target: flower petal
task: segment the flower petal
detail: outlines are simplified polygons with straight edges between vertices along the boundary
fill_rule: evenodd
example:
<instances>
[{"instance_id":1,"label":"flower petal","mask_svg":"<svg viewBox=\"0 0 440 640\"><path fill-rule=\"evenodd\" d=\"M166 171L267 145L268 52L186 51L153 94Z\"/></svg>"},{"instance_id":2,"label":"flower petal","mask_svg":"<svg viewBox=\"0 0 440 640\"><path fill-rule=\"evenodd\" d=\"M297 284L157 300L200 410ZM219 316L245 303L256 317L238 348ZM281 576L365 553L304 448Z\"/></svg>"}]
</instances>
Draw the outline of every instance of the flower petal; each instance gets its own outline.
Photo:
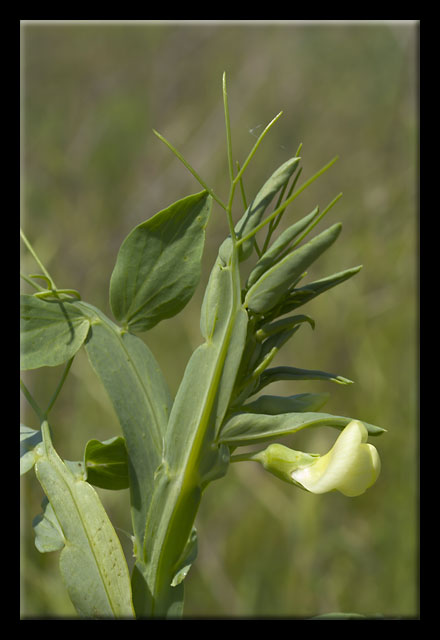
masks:
<instances>
[{"instance_id":1,"label":"flower petal","mask_svg":"<svg viewBox=\"0 0 440 640\"><path fill-rule=\"evenodd\" d=\"M376 481L380 471L380 458L374 446L365 443L369 434L364 425L358 421L351 421L341 433L332 449L326 454L310 465L292 472L291 476L294 481L298 482L305 488L314 493L323 493L337 489L347 496L356 496L361 494Z\"/></svg>"}]
</instances>

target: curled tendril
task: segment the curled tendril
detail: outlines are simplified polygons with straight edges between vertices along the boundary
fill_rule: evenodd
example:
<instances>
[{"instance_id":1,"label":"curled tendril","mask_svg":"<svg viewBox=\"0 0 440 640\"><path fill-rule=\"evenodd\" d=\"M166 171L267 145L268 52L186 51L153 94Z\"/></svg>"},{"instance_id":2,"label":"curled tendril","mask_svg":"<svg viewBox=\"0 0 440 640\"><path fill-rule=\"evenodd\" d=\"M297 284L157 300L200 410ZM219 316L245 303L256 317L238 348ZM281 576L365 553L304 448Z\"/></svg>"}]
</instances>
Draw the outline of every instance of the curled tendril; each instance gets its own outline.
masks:
<instances>
[{"instance_id":1,"label":"curled tendril","mask_svg":"<svg viewBox=\"0 0 440 640\"><path fill-rule=\"evenodd\" d=\"M81 297L78 291L73 289L51 289L35 293L34 296L40 298L44 299L51 298L58 300L62 299L67 300L74 298L81 300Z\"/></svg>"},{"instance_id":2,"label":"curled tendril","mask_svg":"<svg viewBox=\"0 0 440 640\"><path fill-rule=\"evenodd\" d=\"M48 276L41 274L30 274L29 277L35 279L41 279L45 281L47 285L47 289L50 290L54 290L55 286L52 280Z\"/></svg>"}]
</instances>

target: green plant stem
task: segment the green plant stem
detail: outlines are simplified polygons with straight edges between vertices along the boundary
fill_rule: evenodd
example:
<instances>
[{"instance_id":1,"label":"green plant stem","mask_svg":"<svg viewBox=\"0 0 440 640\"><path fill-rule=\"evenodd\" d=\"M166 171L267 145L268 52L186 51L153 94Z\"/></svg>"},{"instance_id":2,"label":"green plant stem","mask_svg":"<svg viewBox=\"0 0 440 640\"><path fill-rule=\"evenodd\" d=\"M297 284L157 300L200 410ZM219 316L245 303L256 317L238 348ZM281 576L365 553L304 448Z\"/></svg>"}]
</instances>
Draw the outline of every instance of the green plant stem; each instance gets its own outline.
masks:
<instances>
[{"instance_id":1,"label":"green plant stem","mask_svg":"<svg viewBox=\"0 0 440 640\"><path fill-rule=\"evenodd\" d=\"M228 104L226 84L226 75L227 74L223 73L222 83L223 89L223 96L224 108L226 131L228 160L230 180L232 184L234 180L232 149L232 141L230 125L230 121Z\"/></svg>"},{"instance_id":2,"label":"green plant stem","mask_svg":"<svg viewBox=\"0 0 440 640\"><path fill-rule=\"evenodd\" d=\"M74 356L67 362L60 380L44 414L46 419L49 413L54 405L63 386L69 372L74 359Z\"/></svg>"},{"instance_id":3,"label":"green plant stem","mask_svg":"<svg viewBox=\"0 0 440 640\"><path fill-rule=\"evenodd\" d=\"M222 81L223 87L223 97L225 121L228 161L230 181L230 190L227 207L228 224L233 244L236 245L236 237L232 215L232 206L237 182L234 179L233 161L232 152L232 142L230 126L230 120L228 103L226 85L226 75L224 72Z\"/></svg>"},{"instance_id":4,"label":"green plant stem","mask_svg":"<svg viewBox=\"0 0 440 640\"><path fill-rule=\"evenodd\" d=\"M23 394L41 422L46 420L58 397L64 384L72 364L74 357L72 357L67 363L63 371L63 373L55 391L45 411L43 411L35 400L23 381L20 378L20 386Z\"/></svg>"},{"instance_id":5,"label":"green plant stem","mask_svg":"<svg viewBox=\"0 0 440 640\"><path fill-rule=\"evenodd\" d=\"M20 277L39 292L43 292L47 290L45 289L36 283L24 274L20 273Z\"/></svg>"},{"instance_id":6,"label":"green plant stem","mask_svg":"<svg viewBox=\"0 0 440 640\"><path fill-rule=\"evenodd\" d=\"M153 128L153 133L169 148L184 165L196 179L221 207L225 210L227 210L226 206L210 187L207 184L198 173L182 155L166 138L154 129Z\"/></svg>"},{"instance_id":7,"label":"green plant stem","mask_svg":"<svg viewBox=\"0 0 440 640\"><path fill-rule=\"evenodd\" d=\"M51 288L56 289L54 281L50 275L37 255L28 239L26 237L21 228L20 231L20 235L24 243L34 259L51 284Z\"/></svg>"},{"instance_id":8,"label":"green plant stem","mask_svg":"<svg viewBox=\"0 0 440 640\"><path fill-rule=\"evenodd\" d=\"M246 196L242 179L240 176L239 184L242 198L243 202L244 209L246 210L248 207ZM237 160L236 164L238 173L240 170L240 166Z\"/></svg>"},{"instance_id":9,"label":"green plant stem","mask_svg":"<svg viewBox=\"0 0 440 640\"><path fill-rule=\"evenodd\" d=\"M41 422L45 421L45 415L35 400L23 381L20 378L20 383L21 391Z\"/></svg>"},{"instance_id":10,"label":"green plant stem","mask_svg":"<svg viewBox=\"0 0 440 640\"><path fill-rule=\"evenodd\" d=\"M231 463L235 462L250 461L255 461L254 457L257 452L247 452L249 453L236 454L231 456L230 461Z\"/></svg>"},{"instance_id":11,"label":"green plant stem","mask_svg":"<svg viewBox=\"0 0 440 640\"><path fill-rule=\"evenodd\" d=\"M257 150L263 139L270 129L281 116L284 113L281 111L273 118L265 128L258 138L255 144L248 155L239 172L235 177L234 182L238 182L242 176L250 161L254 155Z\"/></svg>"}]
</instances>

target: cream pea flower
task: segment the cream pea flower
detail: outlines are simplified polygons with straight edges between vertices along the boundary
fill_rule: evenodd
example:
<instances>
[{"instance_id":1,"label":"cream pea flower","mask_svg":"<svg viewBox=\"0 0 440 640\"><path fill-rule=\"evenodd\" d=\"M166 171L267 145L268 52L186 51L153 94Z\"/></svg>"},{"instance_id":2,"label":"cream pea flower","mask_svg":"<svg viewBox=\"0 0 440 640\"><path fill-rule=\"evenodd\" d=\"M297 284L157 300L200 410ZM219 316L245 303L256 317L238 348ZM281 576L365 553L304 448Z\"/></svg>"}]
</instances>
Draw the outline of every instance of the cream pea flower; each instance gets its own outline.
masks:
<instances>
[{"instance_id":1,"label":"cream pea flower","mask_svg":"<svg viewBox=\"0 0 440 640\"><path fill-rule=\"evenodd\" d=\"M379 475L381 466L379 455L375 447L367 442L368 432L364 425L359 421L353 420L343 430L330 451L311 464L292 471L291 476L294 481L300 484L309 491L317 494L337 490L347 496L352 497L360 495L376 482Z\"/></svg>"},{"instance_id":2,"label":"cream pea flower","mask_svg":"<svg viewBox=\"0 0 440 640\"><path fill-rule=\"evenodd\" d=\"M264 468L285 481L292 483L316 494L337 490L347 496L352 497L363 494L378 478L381 466L379 455L375 447L367 442L368 432L365 426L360 421L352 420L341 432L334 445L327 454L321 456L317 454L309 454L293 450L280 444L272 444L264 450L250 455L246 454L235 458L243 460L254 460L260 462Z\"/></svg>"}]
</instances>

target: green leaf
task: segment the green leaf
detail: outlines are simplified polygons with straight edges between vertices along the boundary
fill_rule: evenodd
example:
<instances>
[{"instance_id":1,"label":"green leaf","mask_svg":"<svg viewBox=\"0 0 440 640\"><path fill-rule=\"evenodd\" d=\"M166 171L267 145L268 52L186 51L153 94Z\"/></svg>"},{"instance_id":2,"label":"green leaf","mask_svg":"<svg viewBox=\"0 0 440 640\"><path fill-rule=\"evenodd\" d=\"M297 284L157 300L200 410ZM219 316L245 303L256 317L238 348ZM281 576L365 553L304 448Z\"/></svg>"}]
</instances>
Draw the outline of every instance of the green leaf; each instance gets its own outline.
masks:
<instances>
[{"instance_id":1,"label":"green leaf","mask_svg":"<svg viewBox=\"0 0 440 640\"><path fill-rule=\"evenodd\" d=\"M239 408L239 412L244 412L273 415L285 413L310 412L318 412L330 397L330 393L303 393L286 397L276 396L264 395L251 402L246 404Z\"/></svg>"},{"instance_id":2,"label":"green leaf","mask_svg":"<svg viewBox=\"0 0 440 640\"><path fill-rule=\"evenodd\" d=\"M32 523L35 535L35 545L40 553L44 553L58 551L63 549L65 545L65 539L62 530L51 505L45 496L42 502L43 513L35 517Z\"/></svg>"},{"instance_id":3,"label":"green leaf","mask_svg":"<svg viewBox=\"0 0 440 640\"><path fill-rule=\"evenodd\" d=\"M263 324L261 328L256 333L256 338L260 341L290 329L303 322L308 322L313 329L315 328L315 323L313 319L306 315L297 315L286 318L283 318L275 322Z\"/></svg>"},{"instance_id":4,"label":"green leaf","mask_svg":"<svg viewBox=\"0 0 440 640\"><path fill-rule=\"evenodd\" d=\"M94 315L91 330L85 348L91 364L104 386L116 413L122 429L129 458L130 494L133 526L137 549L142 550L147 512L154 485L154 475L163 458L163 442L172 400L166 383L157 362L147 345L138 337L129 333L124 333L98 309L87 303L80 303L89 313Z\"/></svg>"},{"instance_id":5,"label":"green leaf","mask_svg":"<svg viewBox=\"0 0 440 640\"><path fill-rule=\"evenodd\" d=\"M20 329L20 343L21 351L20 366L22 370L33 369L45 366L57 366L67 361L75 355L86 339L90 324L89 320L75 302L41 299L31 295L22 294L20 298L20 314L21 318Z\"/></svg>"},{"instance_id":6,"label":"green leaf","mask_svg":"<svg viewBox=\"0 0 440 640\"><path fill-rule=\"evenodd\" d=\"M320 255L335 242L342 228L342 224L336 224L320 234L304 245L290 253L266 271L248 291L245 298L245 306L255 313L265 314L275 307L286 295L287 290Z\"/></svg>"},{"instance_id":7,"label":"green leaf","mask_svg":"<svg viewBox=\"0 0 440 640\"><path fill-rule=\"evenodd\" d=\"M237 238L243 238L256 228L261 221L266 210L276 194L288 181L296 169L300 161L300 157L294 157L282 164L270 177L261 188L241 219L238 222L235 229ZM240 262L250 256L254 243L254 237L243 243L239 250Z\"/></svg>"},{"instance_id":8,"label":"green leaf","mask_svg":"<svg viewBox=\"0 0 440 640\"><path fill-rule=\"evenodd\" d=\"M103 442L95 439L88 441L85 448L84 457L84 464L87 474L87 481L91 484L106 489L114 490L125 489L129 487L128 457L124 438L119 436L110 439Z\"/></svg>"},{"instance_id":9,"label":"green leaf","mask_svg":"<svg viewBox=\"0 0 440 640\"><path fill-rule=\"evenodd\" d=\"M150 329L163 319L173 317L185 306L192 296L199 281L201 272L201 262L205 237L205 230L212 207L212 197L204 191L181 199L134 228L121 245L110 281L110 304L115 318L135 332Z\"/></svg>"},{"instance_id":10,"label":"green leaf","mask_svg":"<svg viewBox=\"0 0 440 640\"><path fill-rule=\"evenodd\" d=\"M319 209L317 206L312 212L300 220L283 231L270 247L260 258L249 276L246 285L248 289L256 282L263 273L272 267L282 253L293 241L313 220L319 214Z\"/></svg>"},{"instance_id":11,"label":"green leaf","mask_svg":"<svg viewBox=\"0 0 440 640\"><path fill-rule=\"evenodd\" d=\"M60 558L60 570L71 600L80 616L90 618L116 618L133 617L130 580L127 566L118 537L94 489L86 482L75 477L59 457L51 443L48 425L45 421L42 425L44 453L36 462L35 468L36 474L52 508L51 515L41 527L37 533L46 542L39 542L44 546L59 546L56 536L56 525L53 520L52 514L56 519L65 542ZM49 521L55 530L50 537L47 531ZM53 540L47 543L48 537ZM46 531L41 532L42 526Z\"/></svg>"},{"instance_id":12,"label":"green leaf","mask_svg":"<svg viewBox=\"0 0 440 640\"><path fill-rule=\"evenodd\" d=\"M291 312L293 310L303 305L324 292L344 282L361 271L362 265L360 265L340 272L324 278L310 283L302 287L294 289L284 303L282 308L280 311L280 315Z\"/></svg>"},{"instance_id":13,"label":"green leaf","mask_svg":"<svg viewBox=\"0 0 440 640\"><path fill-rule=\"evenodd\" d=\"M341 416L335 416L330 414L313 412L305 412L303 413L291 413L276 415L267 415L248 413L240 413L233 416L225 423L220 433L219 442L231 446L246 446L255 443L259 443L279 437L294 433L305 428L321 426L330 426L341 430L353 419ZM386 431L377 426L363 422L370 435L378 435Z\"/></svg>"},{"instance_id":14,"label":"green leaf","mask_svg":"<svg viewBox=\"0 0 440 640\"><path fill-rule=\"evenodd\" d=\"M32 468L39 454L39 449L41 448L42 438L41 431L33 429L24 425L20 424L20 475L22 475Z\"/></svg>"},{"instance_id":15,"label":"green leaf","mask_svg":"<svg viewBox=\"0 0 440 640\"><path fill-rule=\"evenodd\" d=\"M177 571L170 585L174 587L181 583L185 578L191 566L194 562L196 558L198 550L196 529L193 526L189 539L185 548L184 548L182 556L176 567Z\"/></svg>"},{"instance_id":16,"label":"green leaf","mask_svg":"<svg viewBox=\"0 0 440 640\"><path fill-rule=\"evenodd\" d=\"M255 393L271 383L283 380L326 380L341 384L352 384L352 381L339 375L318 370L311 370L284 366L280 366L267 370L262 373L258 387L255 391Z\"/></svg>"}]
</instances>

